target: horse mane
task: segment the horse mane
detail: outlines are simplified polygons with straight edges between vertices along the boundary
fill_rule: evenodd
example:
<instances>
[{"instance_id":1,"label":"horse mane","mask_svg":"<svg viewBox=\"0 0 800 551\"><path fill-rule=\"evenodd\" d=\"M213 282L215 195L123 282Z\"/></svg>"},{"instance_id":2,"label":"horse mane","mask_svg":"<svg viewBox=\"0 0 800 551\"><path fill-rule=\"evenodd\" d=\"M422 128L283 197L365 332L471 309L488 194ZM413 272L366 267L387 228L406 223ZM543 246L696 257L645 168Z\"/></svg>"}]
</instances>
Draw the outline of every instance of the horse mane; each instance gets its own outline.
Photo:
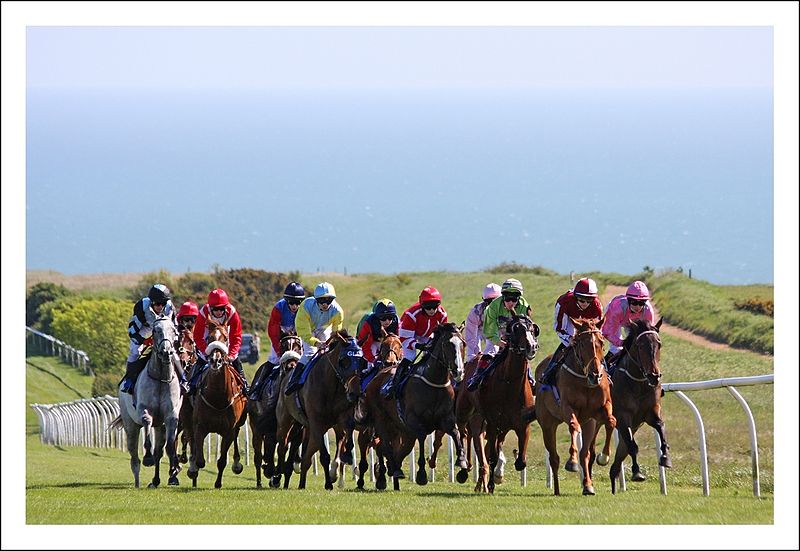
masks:
<instances>
[{"instance_id":1,"label":"horse mane","mask_svg":"<svg viewBox=\"0 0 800 551\"><path fill-rule=\"evenodd\" d=\"M623 348L626 350L630 349L638 335L645 331L652 329L654 327L646 320L644 319L632 320L628 325L629 329L629 333L623 343Z\"/></svg>"}]
</instances>

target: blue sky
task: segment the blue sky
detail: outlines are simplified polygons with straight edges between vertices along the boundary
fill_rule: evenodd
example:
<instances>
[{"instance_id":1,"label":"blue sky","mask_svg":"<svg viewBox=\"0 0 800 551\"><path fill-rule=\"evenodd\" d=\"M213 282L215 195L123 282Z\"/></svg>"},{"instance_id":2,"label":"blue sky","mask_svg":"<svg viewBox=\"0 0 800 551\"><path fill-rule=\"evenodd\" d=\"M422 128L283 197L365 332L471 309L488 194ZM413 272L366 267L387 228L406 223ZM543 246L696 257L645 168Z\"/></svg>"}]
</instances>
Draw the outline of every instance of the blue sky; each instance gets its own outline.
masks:
<instances>
[{"instance_id":1,"label":"blue sky","mask_svg":"<svg viewBox=\"0 0 800 551\"><path fill-rule=\"evenodd\" d=\"M30 27L27 34L27 87L104 88L347 89L439 89L443 88L502 89L560 88L564 87L597 88L771 87L773 79L772 65L763 61L772 58L772 27L355 27Z\"/></svg>"}]
</instances>

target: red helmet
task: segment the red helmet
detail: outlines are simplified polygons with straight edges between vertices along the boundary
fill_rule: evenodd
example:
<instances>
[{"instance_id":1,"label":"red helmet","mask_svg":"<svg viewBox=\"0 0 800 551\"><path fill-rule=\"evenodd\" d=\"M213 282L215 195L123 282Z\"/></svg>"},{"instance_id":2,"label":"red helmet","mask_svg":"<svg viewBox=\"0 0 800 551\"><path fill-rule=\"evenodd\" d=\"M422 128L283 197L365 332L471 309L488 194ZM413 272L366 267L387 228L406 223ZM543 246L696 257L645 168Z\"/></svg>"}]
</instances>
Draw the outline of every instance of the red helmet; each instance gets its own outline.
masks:
<instances>
[{"instance_id":1,"label":"red helmet","mask_svg":"<svg viewBox=\"0 0 800 551\"><path fill-rule=\"evenodd\" d=\"M177 317L179 319L185 316L199 316L199 312L197 304L191 301L187 301L182 304L179 310Z\"/></svg>"},{"instance_id":2,"label":"red helmet","mask_svg":"<svg viewBox=\"0 0 800 551\"><path fill-rule=\"evenodd\" d=\"M436 288L432 287L425 287L422 291L419 297L419 301L420 303L436 301L441 302L441 294Z\"/></svg>"},{"instance_id":3,"label":"red helmet","mask_svg":"<svg viewBox=\"0 0 800 551\"><path fill-rule=\"evenodd\" d=\"M574 295L585 297L593 298L597 297L598 293L598 289L595 281L590 278L581 278L576 284L573 291Z\"/></svg>"},{"instance_id":4,"label":"red helmet","mask_svg":"<svg viewBox=\"0 0 800 551\"><path fill-rule=\"evenodd\" d=\"M211 291L208 296L208 304L210 308L219 307L223 307L229 305L229 300L227 294L224 290L218 288Z\"/></svg>"}]
</instances>

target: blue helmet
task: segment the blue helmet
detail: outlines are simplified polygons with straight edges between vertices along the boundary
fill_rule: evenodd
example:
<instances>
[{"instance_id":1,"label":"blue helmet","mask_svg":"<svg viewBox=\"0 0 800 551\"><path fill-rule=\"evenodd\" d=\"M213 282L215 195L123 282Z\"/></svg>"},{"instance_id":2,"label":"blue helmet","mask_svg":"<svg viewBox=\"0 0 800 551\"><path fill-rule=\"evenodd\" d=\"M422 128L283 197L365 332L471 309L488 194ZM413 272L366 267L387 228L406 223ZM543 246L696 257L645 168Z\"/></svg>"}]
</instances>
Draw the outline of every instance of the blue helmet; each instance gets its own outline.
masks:
<instances>
[{"instance_id":1,"label":"blue helmet","mask_svg":"<svg viewBox=\"0 0 800 551\"><path fill-rule=\"evenodd\" d=\"M376 303L373 309L374 314L378 316L388 314L397 315L396 307L391 300L387 299L382 299Z\"/></svg>"},{"instance_id":2,"label":"blue helmet","mask_svg":"<svg viewBox=\"0 0 800 551\"><path fill-rule=\"evenodd\" d=\"M334 287L331 283L327 282L322 282L315 287L314 294L314 298L335 298L336 295Z\"/></svg>"},{"instance_id":3,"label":"blue helmet","mask_svg":"<svg viewBox=\"0 0 800 551\"><path fill-rule=\"evenodd\" d=\"M286 287L284 293L284 298L301 298L301 299L305 297L305 291L303 287L299 283L292 281Z\"/></svg>"}]
</instances>

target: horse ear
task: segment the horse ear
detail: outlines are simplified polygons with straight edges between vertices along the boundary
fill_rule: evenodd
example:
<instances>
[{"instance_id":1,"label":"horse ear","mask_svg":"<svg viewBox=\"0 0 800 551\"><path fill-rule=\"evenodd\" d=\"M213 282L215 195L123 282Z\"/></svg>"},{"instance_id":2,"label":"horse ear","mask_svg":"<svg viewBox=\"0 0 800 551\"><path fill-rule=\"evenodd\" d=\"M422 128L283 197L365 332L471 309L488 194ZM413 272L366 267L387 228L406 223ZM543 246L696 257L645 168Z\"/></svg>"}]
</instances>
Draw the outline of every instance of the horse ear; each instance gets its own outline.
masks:
<instances>
[{"instance_id":1,"label":"horse ear","mask_svg":"<svg viewBox=\"0 0 800 551\"><path fill-rule=\"evenodd\" d=\"M462 334L465 327L465 321L463 321L457 326L457 330Z\"/></svg>"},{"instance_id":2,"label":"horse ear","mask_svg":"<svg viewBox=\"0 0 800 551\"><path fill-rule=\"evenodd\" d=\"M599 329L603 326L604 323L606 318L602 316L601 317L596 327Z\"/></svg>"},{"instance_id":3,"label":"horse ear","mask_svg":"<svg viewBox=\"0 0 800 551\"><path fill-rule=\"evenodd\" d=\"M657 331L659 331L663 321L663 317L661 317L658 321L655 326L654 326Z\"/></svg>"}]
</instances>

